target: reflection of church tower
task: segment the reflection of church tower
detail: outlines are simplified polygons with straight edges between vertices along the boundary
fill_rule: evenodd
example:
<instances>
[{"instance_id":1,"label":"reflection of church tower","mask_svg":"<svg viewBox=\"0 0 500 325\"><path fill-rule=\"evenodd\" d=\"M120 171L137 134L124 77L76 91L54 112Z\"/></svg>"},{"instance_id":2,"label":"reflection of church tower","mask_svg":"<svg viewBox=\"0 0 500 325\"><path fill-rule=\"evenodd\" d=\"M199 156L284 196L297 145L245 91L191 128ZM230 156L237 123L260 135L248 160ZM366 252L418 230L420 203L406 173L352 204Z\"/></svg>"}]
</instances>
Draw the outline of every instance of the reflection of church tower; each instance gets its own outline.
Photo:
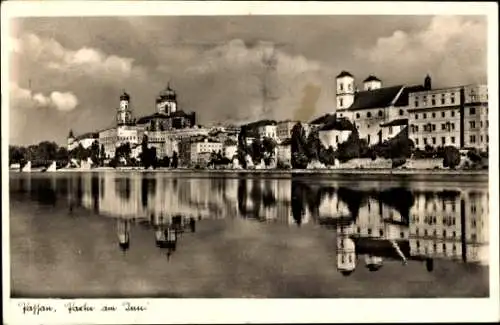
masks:
<instances>
[{"instance_id":1,"label":"reflection of church tower","mask_svg":"<svg viewBox=\"0 0 500 325\"><path fill-rule=\"evenodd\" d=\"M349 276L355 270L356 266L356 257L355 244L354 242L345 231L344 227L338 227L337 230L337 254L337 269L345 276Z\"/></svg>"},{"instance_id":2,"label":"reflection of church tower","mask_svg":"<svg viewBox=\"0 0 500 325\"><path fill-rule=\"evenodd\" d=\"M119 219L118 221L117 230L119 245L119 246L122 251L126 251L129 249L130 245L130 225L128 220Z\"/></svg>"},{"instance_id":3,"label":"reflection of church tower","mask_svg":"<svg viewBox=\"0 0 500 325\"><path fill-rule=\"evenodd\" d=\"M132 112L130 106L130 95L128 94L124 91L122 95L120 97L120 105L117 112L117 125L127 125L132 123Z\"/></svg>"},{"instance_id":4,"label":"reflection of church tower","mask_svg":"<svg viewBox=\"0 0 500 325\"><path fill-rule=\"evenodd\" d=\"M176 92L172 89L170 88L170 84L168 84L166 89L162 90L156 100L156 104L157 112L161 114L164 114L169 115L177 111L177 105Z\"/></svg>"}]
</instances>

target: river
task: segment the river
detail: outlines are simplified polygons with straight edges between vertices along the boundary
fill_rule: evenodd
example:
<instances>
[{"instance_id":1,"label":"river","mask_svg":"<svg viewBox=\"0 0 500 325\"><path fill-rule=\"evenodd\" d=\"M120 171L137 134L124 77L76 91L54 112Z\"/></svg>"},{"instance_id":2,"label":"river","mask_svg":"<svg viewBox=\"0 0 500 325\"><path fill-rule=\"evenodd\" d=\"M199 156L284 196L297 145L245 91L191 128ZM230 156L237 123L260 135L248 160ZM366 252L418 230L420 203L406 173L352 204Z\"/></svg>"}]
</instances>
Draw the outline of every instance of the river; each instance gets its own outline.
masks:
<instances>
[{"instance_id":1,"label":"river","mask_svg":"<svg viewBox=\"0 0 500 325\"><path fill-rule=\"evenodd\" d=\"M13 297L91 298L146 297L230 298L249 297L287 298L466 297L488 297L489 200L488 182L473 175L464 177L403 175L322 175L246 174L115 172L106 172L50 173L10 173L11 292Z\"/></svg>"}]
</instances>

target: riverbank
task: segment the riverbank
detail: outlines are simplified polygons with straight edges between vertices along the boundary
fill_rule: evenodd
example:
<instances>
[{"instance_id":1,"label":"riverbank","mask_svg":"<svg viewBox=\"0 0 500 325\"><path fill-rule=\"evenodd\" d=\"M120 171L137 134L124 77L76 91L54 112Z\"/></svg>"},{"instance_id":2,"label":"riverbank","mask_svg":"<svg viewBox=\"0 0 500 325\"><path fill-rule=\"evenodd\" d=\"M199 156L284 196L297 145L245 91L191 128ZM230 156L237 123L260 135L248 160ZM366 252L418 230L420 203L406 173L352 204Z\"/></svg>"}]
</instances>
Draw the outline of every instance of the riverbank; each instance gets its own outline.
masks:
<instances>
[{"instance_id":1,"label":"riverbank","mask_svg":"<svg viewBox=\"0 0 500 325\"><path fill-rule=\"evenodd\" d=\"M134 172L157 173L181 173L220 174L271 174L275 175L279 174L283 175L304 174L339 175L444 175L457 176L473 175L482 176L487 178L489 174L488 170L469 170L459 169L455 170L445 169L366 169L362 168L358 169L286 169L206 169L200 169L182 168L174 169L168 168L146 169L139 167L124 167L118 168L99 167L90 169L59 169L54 173L71 172ZM42 171L33 171L30 173L39 173ZM18 171L11 171L12 172L20 172Z\"/></svg>"}]
</instances>

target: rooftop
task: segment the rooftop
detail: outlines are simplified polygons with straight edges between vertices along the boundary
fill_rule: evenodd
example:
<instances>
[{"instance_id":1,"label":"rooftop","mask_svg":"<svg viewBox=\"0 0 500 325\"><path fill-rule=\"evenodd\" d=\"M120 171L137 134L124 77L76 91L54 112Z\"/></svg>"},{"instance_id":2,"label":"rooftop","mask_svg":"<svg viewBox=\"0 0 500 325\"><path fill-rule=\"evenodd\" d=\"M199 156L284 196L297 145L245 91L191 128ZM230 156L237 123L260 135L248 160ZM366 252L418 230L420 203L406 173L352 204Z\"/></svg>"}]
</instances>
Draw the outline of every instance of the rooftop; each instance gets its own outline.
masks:
<instances>
[{"instance_id":1,"label":"rooftop","mask_svg":"<svg viewBox=\"0 0 500 325\"><path fill-rule=\"evenodd\" d=\"M386 123L382 123L380 126L382 127L393 126L407 125L408 123L408 119L406 118L402 118L400 119L396 119Z\"/></svg>"},{"instance_id":2,"label":"rooftop","mask_svg":"<svg viewBox=\"0 0 500 325\"><path fill-rule=\"evenodd\" d=\"M381 80L377 78L377 77L373 75L369 75L364 81L365 82L375 81L379 81L380 82Z\"/></svg>"},{"instance_id":3,"label":"rooftop","mask_svg":"<svg viewBox=\"0 0 500 325\"><path fill-rule=\"evenodd\" d=\"M342 71L341 72L339 75L338 74L336 78L340 78L348 76L349 77L353 77L353 75L347 71L344 70Z\"/></svg>"}]
</instances>

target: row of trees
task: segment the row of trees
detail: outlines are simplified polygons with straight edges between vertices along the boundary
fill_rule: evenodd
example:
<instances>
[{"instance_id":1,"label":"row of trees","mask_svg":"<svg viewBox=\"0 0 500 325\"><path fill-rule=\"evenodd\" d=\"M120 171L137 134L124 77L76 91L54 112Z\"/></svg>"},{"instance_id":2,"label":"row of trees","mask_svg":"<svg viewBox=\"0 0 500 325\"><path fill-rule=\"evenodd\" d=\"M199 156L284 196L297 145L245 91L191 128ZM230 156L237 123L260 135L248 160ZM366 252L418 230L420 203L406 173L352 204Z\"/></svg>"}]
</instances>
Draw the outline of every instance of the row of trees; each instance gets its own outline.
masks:
<instances>
[{"instance_id":1,"label":"row of trees","mask_svg":"<svg viewBox=\"0 0 500 325\"><path fill-rule=\"evenodd\" d=\"M264 160L265 165L269 166L275 158L275 149L277 145L276 141L272 138L264 137L262 140L257 137L253 140L251 144L247 144L247 137L250 132L248 130L246 126L243 126L238 136L237 157L239 161L243 168L247 168L247 161L246 157L249 156L251 159L254 165L259 165Z\"/></svg>"}]
</instances>

